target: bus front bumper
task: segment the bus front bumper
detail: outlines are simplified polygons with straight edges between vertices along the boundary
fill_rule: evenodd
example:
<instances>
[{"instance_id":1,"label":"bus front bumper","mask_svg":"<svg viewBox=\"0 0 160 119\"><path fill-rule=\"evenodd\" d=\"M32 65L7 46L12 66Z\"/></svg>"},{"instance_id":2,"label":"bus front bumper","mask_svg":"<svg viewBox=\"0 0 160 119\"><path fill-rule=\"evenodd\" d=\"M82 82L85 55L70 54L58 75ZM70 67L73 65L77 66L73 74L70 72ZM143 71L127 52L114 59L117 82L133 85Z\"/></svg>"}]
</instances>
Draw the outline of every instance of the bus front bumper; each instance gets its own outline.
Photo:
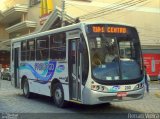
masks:
<instances>
[{"instance_id":1,"label":"bus front bumper","mask_svg":"<svg viewBox=\"0 0 160 119\"><path fill-rule=\"evenodd\" d=\"M106 103L111 102L117 102L126 101L133 100L142 99L144 95L144 90L146 89L142 88L138 90L126 92L128 93L127 94L125 97L119 97L118 98L117 93L109 93L99 92L91 90L90 90L85 87L83 91L83 104L91 105L96 104Z\"/></svg>"}]
</instances>

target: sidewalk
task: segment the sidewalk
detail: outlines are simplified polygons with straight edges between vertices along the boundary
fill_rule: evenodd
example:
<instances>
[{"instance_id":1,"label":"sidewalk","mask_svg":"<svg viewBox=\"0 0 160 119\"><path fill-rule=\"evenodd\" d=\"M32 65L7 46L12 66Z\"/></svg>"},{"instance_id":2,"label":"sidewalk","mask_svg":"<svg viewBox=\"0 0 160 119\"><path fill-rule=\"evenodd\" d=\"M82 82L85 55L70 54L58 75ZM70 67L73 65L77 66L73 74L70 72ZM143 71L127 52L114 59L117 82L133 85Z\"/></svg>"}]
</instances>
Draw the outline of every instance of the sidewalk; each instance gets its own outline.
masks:
<instances>
[{"instance_id":1,"label":"sidewalk","mask_svg":"<svg viewBox=\"0 0 160 119\"><path fill-rule=\"evenodd\" d=\"M153 91L154 91L154 95L159 98L160 98L160 83L157 81L151 81L150 84L150 90Z\"/></svg>"}]
</instances>

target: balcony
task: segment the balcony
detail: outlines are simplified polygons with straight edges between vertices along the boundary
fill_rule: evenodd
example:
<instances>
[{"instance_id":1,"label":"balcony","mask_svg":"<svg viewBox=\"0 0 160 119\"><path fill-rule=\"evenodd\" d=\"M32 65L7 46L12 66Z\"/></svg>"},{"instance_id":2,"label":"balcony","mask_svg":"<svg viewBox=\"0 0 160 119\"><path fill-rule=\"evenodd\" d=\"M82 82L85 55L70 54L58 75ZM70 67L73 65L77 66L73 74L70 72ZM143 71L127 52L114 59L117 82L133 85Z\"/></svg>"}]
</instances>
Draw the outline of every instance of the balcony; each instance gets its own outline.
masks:
<instances>
[{"instance_id":1,"label":"balcony","mask_svg":"<svg viewBox=\"0 0 160 119\"><path fill-rule=\"evenodd\" d=\"M17 32L29 29L34 28L37 26L37 23L32 21L25 21L21 22L17 24L12 26L5 29L8 33Z\"/></svg>"},{"instance_id":2,"label":"balcony","mask_svg":"<svg viewBox=\"0 0 160 119\"><path fill-rule=\"evenodd\" d=\"M10 8L3 12L0 12L0 23L8 24L13 22L17 20L17 19L21 19L23 14L27 13L28 11L28 7L25 5L20 5L18 4L14 6L15 7Z\"/></svg>"}]
</instances>

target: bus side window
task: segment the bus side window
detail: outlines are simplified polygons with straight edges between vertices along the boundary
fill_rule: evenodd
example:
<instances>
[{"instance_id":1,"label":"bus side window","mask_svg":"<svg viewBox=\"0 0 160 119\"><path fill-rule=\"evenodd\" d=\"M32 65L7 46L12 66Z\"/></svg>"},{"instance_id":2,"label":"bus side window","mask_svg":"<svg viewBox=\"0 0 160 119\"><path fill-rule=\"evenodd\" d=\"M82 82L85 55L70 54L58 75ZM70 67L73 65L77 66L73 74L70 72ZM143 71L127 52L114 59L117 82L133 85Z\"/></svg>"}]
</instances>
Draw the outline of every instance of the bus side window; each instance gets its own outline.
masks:
<instances>
[{"instance_id":1,"label":"bus side window","mask_svg":"<svg viewBox=\"0 0 160 119\"><path fill-rule=\"evenodd\" d=\"M50 59L54 59L63 60L66 58L66 34L64 33L56 33L58 34L51 35L50 40Z\"/></svg>"},{"instance_id":2,"label":"bus side window","mask_svg":"<svg viewBox=\"0 0 160 119\"><path fill-rule=\"evenodd\" d=\"M27 60L35 60L35 40L34 39L32 40L28 40L27 45Z\"/></svg>"},{"instance_id":3,"label":"bus side window","mask_svg":"<svg viewBox=\"0 0 160 119\"><path fill-rule=\"evenodd\" d=\"M27 45L26 41L22 41L21 44L21 61L25 61L26 59L26 53L27 55L26 51Z\"/></svg>"},{"instance_id":4,"label":"bus side window","mask_svg":"<svg viewBox=\"0 0 160 119\"><path fill-rule=\"evenodd\" d=\"M47 60L49 57L49 36L45 36L37 38L36 43L36 60Z\"/></svg>"}]
</instances>

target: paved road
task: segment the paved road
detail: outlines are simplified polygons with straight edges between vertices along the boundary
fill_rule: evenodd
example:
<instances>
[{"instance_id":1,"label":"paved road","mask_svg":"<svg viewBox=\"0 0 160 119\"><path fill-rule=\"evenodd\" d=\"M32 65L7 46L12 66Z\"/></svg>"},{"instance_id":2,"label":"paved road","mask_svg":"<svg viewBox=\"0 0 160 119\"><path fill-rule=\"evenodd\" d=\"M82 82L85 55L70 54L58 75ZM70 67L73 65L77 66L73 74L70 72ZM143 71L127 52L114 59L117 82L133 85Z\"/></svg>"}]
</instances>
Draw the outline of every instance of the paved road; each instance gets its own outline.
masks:
<instances>
[{"instance_id":1,"label":"paved road","mask_svg":"<svg viewBox=\"0 0 160 119\"><path fill-rule=\"evenodd\" d=\"M111 119L117 117L117 119L120 119L120 117L124 118L128 118L129 114L136 113L160 113L160 98L155 95L155 93L160 92L160 84L156 83L151 83L150 86L151 89L149 94L146 93L144 99L124 102L119 102L113 103L110 105L105 104L90 106L74 104L70 103L68 108L63 109L57 108L53 103L51 99L51 98L46 97L37 95L37 96L31 99L27 99L23 97L22 92L22 91L11 86L11 85L10 81L7 81L1 80L0 89L0 113L2 113L2 115L0 115L0 118L3 117L2 119L7 119L9 118L5 116L7 115L13 118L12 116L16 117L17 115L10 115L11 113L16 114L18 113L18 117L22 116L23 114L23 118L28 117L38 119L37 116L44 118L43 116L45 116L45 119L47 119L47 117L46 116L51 117L55 117L56 119L60 116L70 119L72 119L69 117L73 117L82 118L83 117L87 119L91 116L93 116L90 118L95 118L99 117L102 118L106 118L106 116ZM129 116L132 117L132 115Z\"/></svg>"}]
</instances>

